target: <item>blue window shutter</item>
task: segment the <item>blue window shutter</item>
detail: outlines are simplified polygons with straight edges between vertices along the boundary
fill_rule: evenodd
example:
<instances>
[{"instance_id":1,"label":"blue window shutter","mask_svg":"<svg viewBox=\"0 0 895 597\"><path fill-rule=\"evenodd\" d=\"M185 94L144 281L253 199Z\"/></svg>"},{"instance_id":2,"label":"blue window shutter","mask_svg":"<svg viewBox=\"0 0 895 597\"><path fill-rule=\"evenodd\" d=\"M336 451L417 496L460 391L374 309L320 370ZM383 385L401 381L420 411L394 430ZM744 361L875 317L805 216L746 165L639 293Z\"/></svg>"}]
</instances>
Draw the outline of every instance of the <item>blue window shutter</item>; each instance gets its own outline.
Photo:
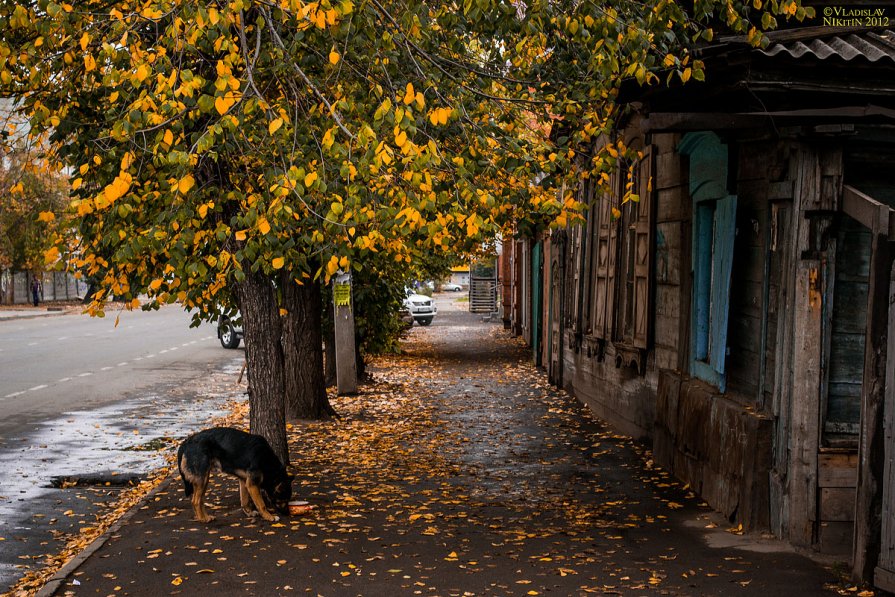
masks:
<instances>
[{"instance_id":1,"label":"blue window shutter","mask_svg":"<svg viewBox=\"0 0 895 597\"><path fill-rule=\"evenodd\" d=\"M725 356L726 358L730 283L732 269L733 253L736 231L736 196L728 196L717 201L715 212L715 232L713 258L712 299L711 348L710 361L713 369L721 376L721 390L724 391Z\"/></svg>"}]
</instances>

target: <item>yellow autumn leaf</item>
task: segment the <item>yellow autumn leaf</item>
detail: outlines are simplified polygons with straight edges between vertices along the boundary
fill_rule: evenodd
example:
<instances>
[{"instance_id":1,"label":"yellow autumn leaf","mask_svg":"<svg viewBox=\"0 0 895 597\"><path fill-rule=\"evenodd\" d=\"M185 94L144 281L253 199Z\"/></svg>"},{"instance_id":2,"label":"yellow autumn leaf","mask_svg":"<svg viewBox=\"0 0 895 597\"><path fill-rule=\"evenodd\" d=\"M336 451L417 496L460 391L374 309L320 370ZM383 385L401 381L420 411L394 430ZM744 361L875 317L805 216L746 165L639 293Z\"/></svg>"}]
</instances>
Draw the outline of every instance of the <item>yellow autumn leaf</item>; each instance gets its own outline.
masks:
<instances>
[{"instance_id":1,"label":"yellow autumn leaf","mask_svg":"<svg viewBox=\"0 0 895 597\"><path fill-rule=\"evenodd\" d=\"M414 102L416 98L413 85L412 83L408 82L406 87L406 91L403 100L404 103L408 105Z\"/></svg>"},{"instance_id":2,"label":"yellow autumn leaf","mask_svg":"<svg viewBox=\"0 0 895 597\"><path fill-rule=\"evenodd\" d=\"M178 191L182 194L186 194L195 184L195 178L190 174L186 174L178 183Z\"/></svg>"},{"instance_id":3,"label":"yellow autumn leaf","mask_svg":"<svg viewBox=\"0 0 895 597\"><path fill-rule=\"evenodd\" d=\"M77 190L81 185L83 181L82 178L79 177L72 182L71 187L72 190Z\"/></svg>"},{"instance_id":4,"label":"yellow autumn leaf","mask_svg":"<svg viewBox=\"0 0 895 597\"><path fill-rule=\"evenodd\" d=\"M238 241L242 241L246 240L246 236L247 236L245 231L237 231L235 234L235 239Z\"/></svg>"},{"instance_id":5,"label":"yellow autumn leaf","mask_svg":"<svg viewBox=\"0 0 895 597\"><path fill-rule=\"evenodd\" d=\"M269 123L269 127L268 128L269 134L273 135L276 131L280 129L284 123L282 118L277 118Z\"/></svg>"},{"instance_id":6,"label":"yellow autumn leaf","mask_svg":"<svg viewBox=\"0 0 895 597\"><path fill-rule=\"evenodd\" d=\"M329 149L334 143L334 138L333 129L329 129L324 135L322 140L322 144L325 149Z\"/></svg>"},{"instance_id":7,"label":"yellow autumn leaf","mask_svg":"<svg viewBox=\"0 0 895 597\"><path fill-rule=\"evenodd\" d=\"M154 279L150 284L150 289L153 290L157 290L161 287L162 283L162 279Z\"/></svg>"},{"instance_id":8,"label":"yellow autumn leaf","mask_svg":"<svg viewBox=\"0 0 895 597\"><path fill-rule=\"evenodd\" d=\"M170 146L172 145L174 141L174 137L172 132L170 129L165 132L163 137L163 141L165 145Z\"/></svg>"},{"instance_id":9,"label":"yellow autumn leaf","mask_svg":"<svg viewBox=\"0 0 895 597\"><path fill-rule=\"evenodd\" d=\"M182 578L178 576L171 581L171 584L177 586L181 585L183 583L183 579Z\"/></svg>"},{"instance_id":10,"label":"yellow autumn leaf","mask_svg":"<svg viewBox=\"0 0 895 597\"><path fill-rule=\"evenodd\" d=\"M327 265L326 270L327 274L330 276L334 275L338 269L338 261L339 261L337 256L332 256L330 260Z\"/></svg>"},{"instance_id":11,"label":"yellow autumn leaf","mask_svg":"<svg viewBox=\"0 0 895 597\"><path fill-rule=\"evenodd\" d=\"M86 50L91 38L89 34L90 33L84 32L80 39L80 46L83 51L87 51Z\"/></svg>"},{"instance_id":12,"label":"yellow autumn leaf","mask_svg":"<svg viewBox=\"0 0 895 597\"><path fill-rule=\"evenodd\" d=\"M284 266L285 262L284 258L282 257L277 257L272 260L272 267L275 269L280 269Z\"/></svg>"},{"instance_id":13,"label":"yellow autumn leaf","mask_svg":"<svg viewBox=\"0 0 895 597\"><path fill-rule=\"evenodd\" d=\"M260 232L265 235L269 233L271 229L271 227L267 219L262 217L258 222L258 227Z\"/></svg>"},{"instance_id":14,"label":"yellow autumn leaf","mask_svg":"<svg viewBox=\"0 0 895 597\"><path fill-rule=\"evenodd\" d=\"M232 107L236 100L232 95L228 95L226 96L220 96L216 98L214 104L217 111L220 115L226 114L228 110Z\"/></svg>"},{"instance_id":15,"label":"yellow autumn leaf","mask_svg":"<svg viewBox=\"0 0 895 597\"><path fill-rule=\"evenodd\" d=\"M144 63L139 66L135 74L136 77L139 82L143 82L151 73L150 67Z\"/></svg>"},{"instance_id":16,"label":"yellow autumn leaf","mask_svg":"<svg viewBox=\"0 0 895 597\"><path fill-rule=\"evenodd\" d=\"M52 264L56 262L59 258L59 251L57 247L52 247L45 251L44 256L45 264Z\"/></svg>"},{"instance_id":17,"label":"yellow autumn leaf","mask_svg":"<svg viewBox=\"0 0 895 597\"><path fill-rule=\"evenodd\" d=\"M92 55L86 54L84 57L84 63L86 71L91 71L96 68L96 64L95 60Z\"/></svg>"},{"instance_id":18,"label":"yellow autumn leaf","mask_svg":"<svg viewBox=\"0 0 895 597\"><path fill-rule=\"evenodd\" d=\"M55 220L55 213L48 211L41 211L37 219L42 222L49 222Z\"/></svg>"},{"instance_id":19,"label":"yellow autumn leaf","mask_svg":"<svg viewBox=\"0 0 895 597\"><path fill-rule=\"evenodd\" d=\"M340 54L334 50L329 53L329 60L330 64L335 65L339 62L340 58Z\"/></svg>"},{"instance_id":20,"label":"yellow autumn leaf","mask_svg":"<svg viewBox=\"0 0 895 597\"><path fill-rule=\"evenodd\" d=\"M304 179L304 183L305 187L309 187L314 184L314 183L318 178L317 172L311 172L306 175Z\"/></svg>"},{"instance_id":21,"label":"yellow autumn leaf","mask_svg":"<svg viewBox=\"0 0 895 597\"><path fill-rule=\"evenodd\" d=\"M199 216L203 219L206 217L208 209L208 204L204 204L199 206L198 211Z\"/></svg>"}]
</instances>

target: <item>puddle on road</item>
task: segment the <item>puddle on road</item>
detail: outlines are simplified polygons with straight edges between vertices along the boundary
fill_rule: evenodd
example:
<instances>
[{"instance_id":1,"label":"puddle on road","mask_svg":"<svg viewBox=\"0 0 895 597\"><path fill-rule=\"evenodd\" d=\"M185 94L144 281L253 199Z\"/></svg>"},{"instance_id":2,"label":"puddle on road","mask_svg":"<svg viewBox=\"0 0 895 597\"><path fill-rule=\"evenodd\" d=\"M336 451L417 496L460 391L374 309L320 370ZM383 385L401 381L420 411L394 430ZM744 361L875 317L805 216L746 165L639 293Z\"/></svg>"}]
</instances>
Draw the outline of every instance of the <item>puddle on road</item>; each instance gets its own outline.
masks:
<instances>
[{"instance_id":1,"label":"puddle on road","mask_svg":"<svg viewBox=\"0 0 895 597\"><path fill-rule=\"evenodd\" d=\"M3 440L0 450L0 469L3 473L0 488L0 585L0 593L44 555L61 546L65 534L77 531L79 527L92 520L126 483L116 483L114 478L133 479L165 466L165 456L173 452L183 437L204 427L212 420L228 414L230 401L244 398L244 388L235 384L243 364L240 357L219 370L187 384L167 387L158 393L131 398L111 406L88 411L70 411L44 423L35 431ZM80 480L96 480L94 491L84 489L91 484Z\"/></svg>"}]
</instances>

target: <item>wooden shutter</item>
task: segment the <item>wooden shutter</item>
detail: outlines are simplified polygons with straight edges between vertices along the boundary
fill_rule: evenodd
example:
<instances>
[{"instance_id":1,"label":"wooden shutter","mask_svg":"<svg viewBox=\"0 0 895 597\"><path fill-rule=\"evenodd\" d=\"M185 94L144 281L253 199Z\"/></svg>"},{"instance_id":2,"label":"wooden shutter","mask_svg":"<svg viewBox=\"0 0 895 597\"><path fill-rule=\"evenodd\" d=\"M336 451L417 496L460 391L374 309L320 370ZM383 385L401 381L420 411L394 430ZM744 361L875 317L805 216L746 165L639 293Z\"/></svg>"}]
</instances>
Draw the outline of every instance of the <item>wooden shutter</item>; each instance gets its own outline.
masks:
<instances>
[{"instance_id":1,"label":"wooden shutter","mask_svg":"<svg viewBox=\"0 0 895 597\"><path fill-rule=\"evenodd\" d=\"M633 346L646 349L649 341L649 329L651 298L651 269L653 258L653 245L652 224L654 208L653 201L653 156L651 146L646 146L637 168L636 192L640 197L636 212L636 218L631 224L632 232L635 236L634 241L634 261L633 292L629 300L633 301L631 312L633 316Z\"/></svg>"},{"instance_id":2,"label":"wooden shutter","mask_svg":"<svg viewBox=\"0 0 895 597\"><path fill-rule=\"evenodd\" d=\"M599 199L598 216L595 252L594 283L594 296L593 337L611 341L612 327L612 318L614 303L618 222L613 218L612 209L617 207L619 203L618 183L619 177L615 172L610 179L610 192Z\"/></svg>"}]
</instances>

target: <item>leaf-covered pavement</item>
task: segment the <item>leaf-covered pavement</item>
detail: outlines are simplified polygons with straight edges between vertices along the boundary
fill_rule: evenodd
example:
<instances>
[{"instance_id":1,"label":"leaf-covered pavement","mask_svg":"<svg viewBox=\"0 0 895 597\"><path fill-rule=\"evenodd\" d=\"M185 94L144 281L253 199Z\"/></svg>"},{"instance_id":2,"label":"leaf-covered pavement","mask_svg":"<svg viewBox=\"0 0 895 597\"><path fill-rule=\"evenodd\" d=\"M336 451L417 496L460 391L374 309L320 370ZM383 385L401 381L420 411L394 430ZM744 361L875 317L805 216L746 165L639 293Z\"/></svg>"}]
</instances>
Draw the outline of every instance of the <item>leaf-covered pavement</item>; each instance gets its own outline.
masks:
<instances>
[{"instance_id":1,"label":"leaf-covered pavement","mask_svg":"<svg viewBox=\"0 0 895 597\"><path fill-rule=\"evenodd\" d=\"M702 534L726 532L714 515L652 463L647 449L605 427L570 397L548 385L543 374L530 365L526 348L496 325L481 323L467 313L447 312L431 328L412 328L403 355L377 359L372 367L374 382L364 385L361 395L334 399L341 421L293 424L289 437L297 497L318 506L312 513L271 523L245 518L238 507L237 483L231 478L215 476L207 498L216 522L196 524L178 481L167 486L68 579L56 594L75 595L245 594L252 595L613 595L825 595L833 574L802 556L781 552L760 553L707 547Z\"/></svg>"}]
</instances>

